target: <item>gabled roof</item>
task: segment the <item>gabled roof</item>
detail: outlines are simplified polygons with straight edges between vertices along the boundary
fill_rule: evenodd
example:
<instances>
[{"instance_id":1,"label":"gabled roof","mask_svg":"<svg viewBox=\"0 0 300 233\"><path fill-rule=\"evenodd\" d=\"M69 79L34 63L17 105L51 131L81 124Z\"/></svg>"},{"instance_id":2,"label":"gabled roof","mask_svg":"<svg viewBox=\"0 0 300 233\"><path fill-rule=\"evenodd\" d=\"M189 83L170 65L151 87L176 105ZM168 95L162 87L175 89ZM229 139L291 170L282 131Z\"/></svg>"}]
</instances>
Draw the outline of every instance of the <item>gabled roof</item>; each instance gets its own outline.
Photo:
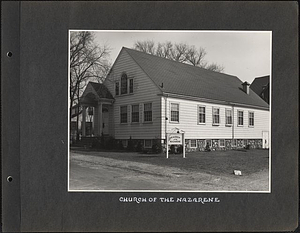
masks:
<instances>
[{"instance_id":1,"label":"gabled roof","mask_svg":"<svg viewBox=\"0 0 300 233\"><path fill-rule=\"evenodd\" d=\"M123 47L122 50L125 50L157 86L162 92L206 99L236 103L267 108L269 105L262 100L254 91L250 90L249 96L242 89L242 81L235 76L225 74L212 71L202 68L174 61Z\"/></svg>"},{"instance_id":2,"label":"gabled roof","mask_svg":"<svg viewBox=\"0 0 300 233\"><path fill-rule=\"evenodd\" d=\"M99 98L114 99L112 95L108 89L104 84L94 82L90 82L88 83L92 85L92 86L96 92Z\"/></svg>"},{"instance_id":3,"label":"gabled roof","mask_svg":"<svg viewBox=\"0 0 300 233\"><path fill-rule=\"evenodd\" d=\"M259 95L261 94L264 89L263 87L268 87L269 83L270 76L269 75L267 76L259 77L255 78L253 82L251 83L250 87L253 91Z\"/></svg>"},{"instance_id":4,"label":"gabled roof","mask_svg":"<svg viewBox=\"0 0 300 233\"><path fill-rule=\"evenodd\" d=\"M114 99L112 95L104 84L92 82L89 82L82 95L80 99L80 103L95 103L100 100L103 99L107 99L114 100Z\"/></svg>"}]
</instances>

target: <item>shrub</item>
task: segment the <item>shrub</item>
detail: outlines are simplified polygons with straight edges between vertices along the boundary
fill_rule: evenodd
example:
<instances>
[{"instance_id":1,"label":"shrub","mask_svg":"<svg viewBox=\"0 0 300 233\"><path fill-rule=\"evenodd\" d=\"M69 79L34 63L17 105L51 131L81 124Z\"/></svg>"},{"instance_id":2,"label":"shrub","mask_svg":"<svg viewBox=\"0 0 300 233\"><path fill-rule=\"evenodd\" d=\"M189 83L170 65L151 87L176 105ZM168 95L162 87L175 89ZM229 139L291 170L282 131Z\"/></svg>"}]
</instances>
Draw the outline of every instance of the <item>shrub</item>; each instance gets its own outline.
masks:
<instances>
[{"instance_id":1,"label":"shrub","mask_svg":"<svg viewBox=\"0 0 300 233\"><path fill-rule=\"evenodd\" d=\"M128 142L127 149L129 151L134 151L134 144L132 139L130 135L130 137Z\"/></svg>"},{"instance_id":2,"label":"shrub","mask_svg":"<svg viewBox=\"0 0 300 233\"><path fill-rule=\"evenodd\" d=\"M124 150L124 147L122 141L119 141L118 144L118 149L123 150Z\"/></svg>"},{"instance_id":3,"label":"shrub","mask_svg":"<svg viewBox=\"0 0 300 233\"><path fill-rule=\"evenodd\" d=\"M143 148L141 141L138 141L136 149L137 152L142 152Z\"/></svg>"}]
</instances>

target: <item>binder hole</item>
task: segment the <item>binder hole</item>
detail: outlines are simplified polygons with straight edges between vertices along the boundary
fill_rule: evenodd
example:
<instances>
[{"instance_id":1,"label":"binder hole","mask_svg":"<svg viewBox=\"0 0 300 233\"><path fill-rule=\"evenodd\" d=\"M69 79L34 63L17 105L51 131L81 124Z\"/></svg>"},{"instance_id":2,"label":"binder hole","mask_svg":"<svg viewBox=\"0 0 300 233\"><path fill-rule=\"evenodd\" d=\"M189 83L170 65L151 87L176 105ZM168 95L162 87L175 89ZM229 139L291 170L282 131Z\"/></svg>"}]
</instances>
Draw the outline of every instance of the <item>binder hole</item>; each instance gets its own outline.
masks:
<instances>
[{"instance_id":1,"label":"binder hole","mask_svg":"<svg viewBox=\"0 0 300 233\"><path fill-rule=\"evenodd\" d=\"M7 179L8 182L12 182L13 180L14 179L10 176L8 176Z\"/></svg>"},{"instance_id":2,"label":"binder hole","mask_svg":"<svg viewBox=\"0 0 300 233\"><path fill-rule=\"evenodd\" d=\"M10 52L7 52L7 57L12 57L13 53L12 55L12 52L8 51Z\"/></svg>"}]
</instances>

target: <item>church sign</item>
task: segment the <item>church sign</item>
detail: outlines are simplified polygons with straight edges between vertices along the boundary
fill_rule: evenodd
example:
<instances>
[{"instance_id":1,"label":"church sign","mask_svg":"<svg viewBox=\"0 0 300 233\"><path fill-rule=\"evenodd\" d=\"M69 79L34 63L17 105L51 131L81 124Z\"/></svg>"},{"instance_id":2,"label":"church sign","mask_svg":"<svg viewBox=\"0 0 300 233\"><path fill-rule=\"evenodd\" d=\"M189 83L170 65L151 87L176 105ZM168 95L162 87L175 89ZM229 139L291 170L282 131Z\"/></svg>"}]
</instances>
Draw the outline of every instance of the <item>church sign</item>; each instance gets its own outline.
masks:
<instances>
[{"instance_id":1,"label":"church sign","mask_svg":"<svg viewBox=\"0 0 300 233\"><path fill-rule=\"evenodd\" d=\"M175 145L182 144L182 134L169 134L168 141L169 139L168 144L171 145Z\"/></svg>"}]
</instances>

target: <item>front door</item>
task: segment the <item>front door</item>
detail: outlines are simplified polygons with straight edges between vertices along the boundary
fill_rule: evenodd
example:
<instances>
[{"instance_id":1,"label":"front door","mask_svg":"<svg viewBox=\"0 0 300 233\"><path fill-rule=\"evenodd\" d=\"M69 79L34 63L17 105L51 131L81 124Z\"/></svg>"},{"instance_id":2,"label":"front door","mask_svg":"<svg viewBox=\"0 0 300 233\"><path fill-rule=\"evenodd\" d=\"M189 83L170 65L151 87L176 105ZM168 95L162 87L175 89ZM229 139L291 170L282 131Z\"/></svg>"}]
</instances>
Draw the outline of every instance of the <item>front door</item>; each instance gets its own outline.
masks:
<instances>
[{"instance_id":1,"label":"front door","mask_svg":"<svg viewBox=\"0 0 300 233\"><path fill-rule=\"evenodd\" d=\"M262 133L262 137L263 143L262 141L262 146L264 149L268 149L269 147L269 132L267 131L263 131Z\"/></svg>"},{"instance_id":2,"label":"front door","mask_svg":"<svg viewBox=\"0 0 300 233\"><path fill-rule=\"evenodd\" d=\"M102 114L103 118L103 133L104 135L108 135L109 133L109 112L107 111L103 111L103 116Z\"/></svg>"}]
</instances>

